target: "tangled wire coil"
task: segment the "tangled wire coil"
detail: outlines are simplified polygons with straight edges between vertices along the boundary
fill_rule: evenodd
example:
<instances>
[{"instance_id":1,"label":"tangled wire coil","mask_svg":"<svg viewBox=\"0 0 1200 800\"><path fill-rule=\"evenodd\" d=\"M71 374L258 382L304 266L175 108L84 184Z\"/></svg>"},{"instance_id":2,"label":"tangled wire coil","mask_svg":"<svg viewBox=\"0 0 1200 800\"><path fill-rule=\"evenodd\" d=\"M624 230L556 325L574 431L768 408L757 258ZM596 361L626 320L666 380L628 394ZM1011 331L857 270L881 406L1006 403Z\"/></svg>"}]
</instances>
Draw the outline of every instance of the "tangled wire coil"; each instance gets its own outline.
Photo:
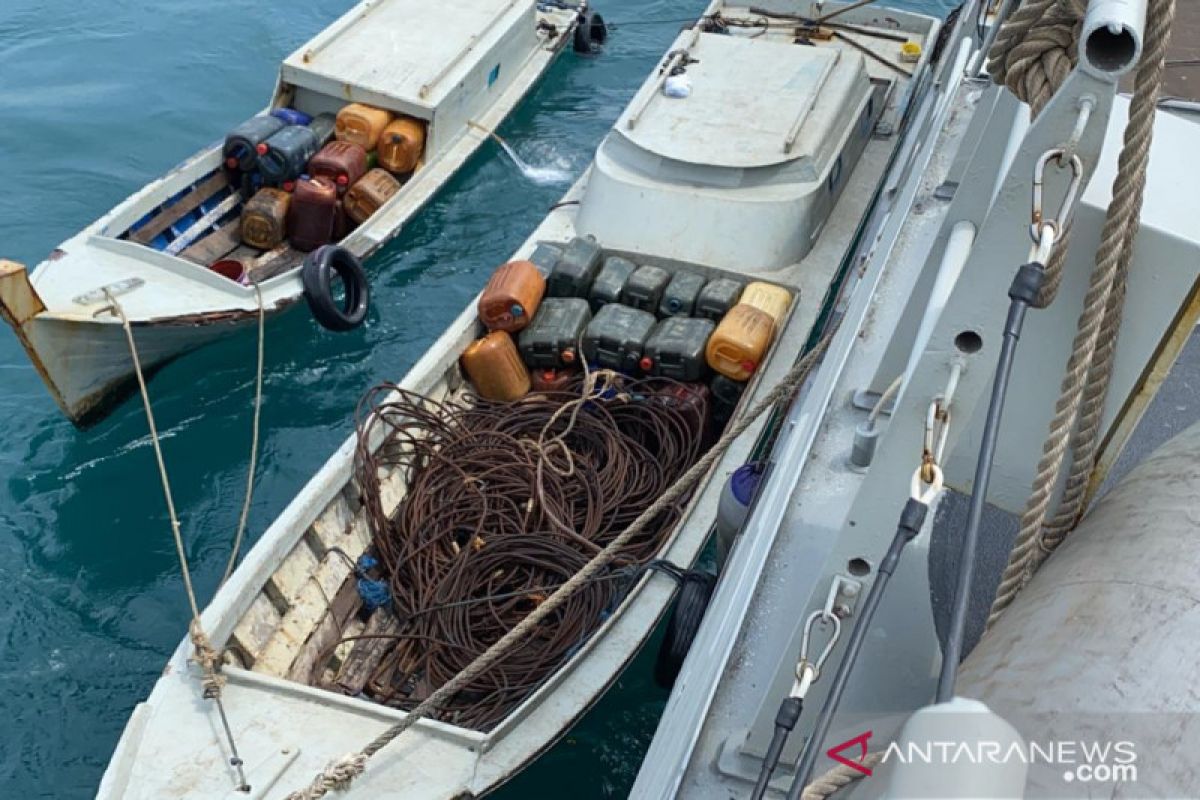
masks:
<instances>
[{"instance_id":1,"label":"tangled wire coil","mask_svg":"<svg viewBox=\"0 0 1200 800\"><path fill-rule=\"evenodd\" d=\"M662 379L635 381L609 373L579 381L564 392L532 394L517 403L496 403L470 395L459 401L433 401L386 383L372 389L360 403L356 471L376 552L401 626L364 690L378 702L409 710L459 672L520 621L555 587L567 580L664 492L703 452L706 440L707 401L681 384ZM623 548L621 558L541 626L536 636L477 678L441 710L442 720L484 731L501 720L583 644L620 601L636 568L653 560L680 514L675 508ZM398 470L407 492L392 514L385 513L384 482Z\"/></svg>"}]
</instances>

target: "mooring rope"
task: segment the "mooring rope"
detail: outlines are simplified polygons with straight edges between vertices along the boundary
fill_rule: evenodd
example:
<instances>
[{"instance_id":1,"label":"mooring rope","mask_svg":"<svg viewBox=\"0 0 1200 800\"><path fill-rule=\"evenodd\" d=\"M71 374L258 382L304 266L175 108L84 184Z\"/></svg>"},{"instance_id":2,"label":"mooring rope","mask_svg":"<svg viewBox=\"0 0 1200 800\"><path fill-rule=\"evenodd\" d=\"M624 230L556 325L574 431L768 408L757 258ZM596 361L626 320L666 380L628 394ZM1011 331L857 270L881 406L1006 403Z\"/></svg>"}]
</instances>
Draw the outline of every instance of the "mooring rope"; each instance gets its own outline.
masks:
<instances>
[{"instance_id":1,"label":"mooring rope","mask_svg":"<svg viewBox=\"0 0 1200 800\"><path fill-rule=\"evenodd\" d=\"M848 785L866 776L867 773L843 764L838 764L816 778L803 789L800 800L825 800ZM870 769L882 761L883 754L878 751L865 755L860 763L864 767Z\"/></svg>"},{"instance_id":2,"label":"mooring rope","mask_svg":"<svg viewBox=\"0 0 1200 800\"><path fill-rule=\"evenodd\" d=\"M180 523L161 446L160 438L132 326L124 309L109 289L105 287L104 294L121 322L137 380L166 503L175 546L191 614L189 637L193 646L193 659L201 669L203 696L215 702L230 750L230 763L237 771L240 789L248 788L243 766L221 697L225 679L220 670L220 654L212 645L203 627L189 562L182 536ZM265 311L259 286L255 286L259 313L258 371L248 489L231 562L235 563L250 504L258 444L265 332Z\"/></svg>"},{"instance_id":3,"label":"mooring rope","mask_svg":"<svg viewBox=\"0 0 1200 800\"><path fill-rule=\"evenodd\" d=\"M227 564L219 585L222 585L229 579L235 569L246 530L253 497L260 437L260 424L265 354L265 310L260 287L256 282L253 286L258 306L258 333L254 407L252 422L252 432L250 456L247 474L246 490L235 537Z\"/></svg>"},{"instance_id":4,"label":"mooring rope","mask_svg":"<svg viewBox=\"0 0 1200 800\"><path fill-rule=\"evenodd\" d=\"M334 790L344 790L364 771L368 760L421 719L431 714L535 631L537 626L565 603L578 591L592 582L597 574L619 555L624 547L661 513L671 508L717 461L737 438L766 411L792 394L810 374L826 350L834 332L831 328L791 369L787 374L742 417L732 424L705 454L624 530L523 619L454 677L432 693L396 724L388 728L358 752L342 756L313 778L309 785L287 795L287 800L318 800Z\"/></svg>"},{"instance_id":5,"label":"mooring rope","mask_svg":"<svg viewBox=\"0 0 1200 800\"><path fill-rule=\"evenodd\" d=\"M1138 69L1118 170L1097 256L1062 385L1029 498L1021 517L1020 528L989 615L990 628L1048 555L1063 541L1082 515L1098 453L1103 408L1108 389L1119 331L1126 283L1142 205L1156 106L1164 75L1166 49L1174 16L1175 0L1151 0L1147 13L1144 51ZM1078 8L1077 0L1029 0L1004 27L993 50L989 64L993 77L1006 78L1008 69L1041 69L1033 65L1058 64L1058 58L1034 59L1028 53L1022 60L1011 56L1021 45L1012 43L1031 33L1043 19L1065 19ZM1064 490L1056 515L1046 524L1050 503L1060 479L1067 450L1073 454ZM1040 79L1004 79L1005 86L1041 86ZM1061 86L1058 67L1046 71L1045 85ZM1037 40L1058 49L1057 39L1042 37ZM1055 251L1060 264L1065 248Z\"/></svg>"}]
</instances>

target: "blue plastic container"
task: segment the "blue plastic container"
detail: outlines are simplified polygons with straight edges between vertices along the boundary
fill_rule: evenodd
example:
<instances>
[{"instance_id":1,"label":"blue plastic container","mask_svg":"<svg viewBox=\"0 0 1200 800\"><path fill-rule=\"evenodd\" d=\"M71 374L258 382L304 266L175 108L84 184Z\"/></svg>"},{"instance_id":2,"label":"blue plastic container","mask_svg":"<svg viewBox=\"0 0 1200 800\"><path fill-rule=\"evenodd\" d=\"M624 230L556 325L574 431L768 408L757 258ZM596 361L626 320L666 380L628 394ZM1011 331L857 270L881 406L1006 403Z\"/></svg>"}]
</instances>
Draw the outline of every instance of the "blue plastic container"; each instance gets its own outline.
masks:
<instances>
[{"instance_id":1,"label":"blue plastic container","mask_svg":"<svg viewBox=\"0 0 1200 800\"><path fill-rule=\"evenodd\" d=\"M312 116L303 112L289 108L278 108L271 111L271 116L281 120L290 125L309 125L312 120Z\"/></svg>"}]
</instances>

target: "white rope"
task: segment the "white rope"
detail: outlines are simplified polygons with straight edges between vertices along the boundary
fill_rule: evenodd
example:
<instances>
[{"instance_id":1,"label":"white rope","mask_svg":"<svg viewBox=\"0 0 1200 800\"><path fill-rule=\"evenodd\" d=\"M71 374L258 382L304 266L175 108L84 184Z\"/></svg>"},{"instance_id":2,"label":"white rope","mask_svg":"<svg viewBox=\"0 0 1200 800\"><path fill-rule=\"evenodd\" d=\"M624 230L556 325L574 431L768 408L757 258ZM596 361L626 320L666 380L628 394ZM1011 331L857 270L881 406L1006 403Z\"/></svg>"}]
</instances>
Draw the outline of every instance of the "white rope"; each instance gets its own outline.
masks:
<instances>
[{"instance_id":1,"label":"white rope","mask_svg":"<svg viewBox=\"0 0 1200 800\"><path fill-rule=\"evenodd\" d=\"M839 764L816 778L803 789L800 800L825 800L835 794L846 786L866 776L866 773L843 764ZM861 763L864 767L871 768L881 762L883 754L875 751L864 756Z\"/></svg>"},{"instance_id":2,"label":"white rope","mask_svg":"<svg viewBox=\"0 0 1200 800\"><path fill-rule=\"evenodd\" d=\"M526 617L450 680L437 689L405 716L403 720L384 731L359 752L334 761L306 786L287 795L286 800L318 800L334 789L343 789L364 770L367 761L421 719L435 713L442 705L521 643L548 617L586 585L620 553L622 549L663 511L677 503L716 462L736 439L761 415L794 392L812 371L826 350L834 332L830 330L791 369L777 384L742 417L732 424L703 456L623 531L544 601L536 606Z\"/></svg>"},{"instance_id":3,"label":"white rope","mask_svg":"<svg viewBox=\"0 0 1200 800\"><path fill-rule=\"evenodd\" d=\"M232 574L240 554L253 496L260 437L260 421L264 372L265 340L265 310L260 286L255 282L254 287L258 308L258 330L256 384L253 415L251 447L244 500L234 541L232 545L229 559L220 582L222 586Z\"/></svg>"}]
</instances>

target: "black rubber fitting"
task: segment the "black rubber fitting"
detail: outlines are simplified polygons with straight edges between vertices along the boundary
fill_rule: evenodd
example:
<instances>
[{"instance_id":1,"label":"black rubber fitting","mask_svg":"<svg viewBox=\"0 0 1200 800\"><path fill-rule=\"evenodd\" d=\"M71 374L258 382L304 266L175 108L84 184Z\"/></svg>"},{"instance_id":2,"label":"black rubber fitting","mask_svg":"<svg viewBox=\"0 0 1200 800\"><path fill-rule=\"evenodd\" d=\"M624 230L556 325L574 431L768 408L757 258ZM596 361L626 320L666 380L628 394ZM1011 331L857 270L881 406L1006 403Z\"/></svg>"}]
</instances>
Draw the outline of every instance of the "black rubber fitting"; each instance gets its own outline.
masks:
<instances>
[{"instance_id":1,"label":"black rubber fitting","mask_svg":"<svg viewBox=\"0 0 1200 800\"><path fill-rule=\"evenodd\" d=\"M905 505L900 518L898 529L905 534L906 541L910 541L918 535L925 520L928 509L926 504L910 497Z\"/></svg>"},{"instance_id":2,"label":"black rubber fitting","mask_svg":"<svg viewBox=\"0 0 1200 800\"><path fill-rule=\"evenodd\" d=\"M793 697L787 697L781 703L775 719L775 723L776 727L789 731L793 730L801 714L803 706L803 702L801 698Z\"/></svg>"},{"instance_id":3,"label":"black rubber fitting","mask_svg":"<svg viewBox=\"0 0 1200 800\"><path fill-rule=\"evenodd\" d=\"M1022 302L1030 306L1037 300L1045 281L1045 274L1044 267L1040 264L1031 262L1022 265L1014 277L1008 293L1009 297L1013 300Z\"/></svg>"}]
</instances>

